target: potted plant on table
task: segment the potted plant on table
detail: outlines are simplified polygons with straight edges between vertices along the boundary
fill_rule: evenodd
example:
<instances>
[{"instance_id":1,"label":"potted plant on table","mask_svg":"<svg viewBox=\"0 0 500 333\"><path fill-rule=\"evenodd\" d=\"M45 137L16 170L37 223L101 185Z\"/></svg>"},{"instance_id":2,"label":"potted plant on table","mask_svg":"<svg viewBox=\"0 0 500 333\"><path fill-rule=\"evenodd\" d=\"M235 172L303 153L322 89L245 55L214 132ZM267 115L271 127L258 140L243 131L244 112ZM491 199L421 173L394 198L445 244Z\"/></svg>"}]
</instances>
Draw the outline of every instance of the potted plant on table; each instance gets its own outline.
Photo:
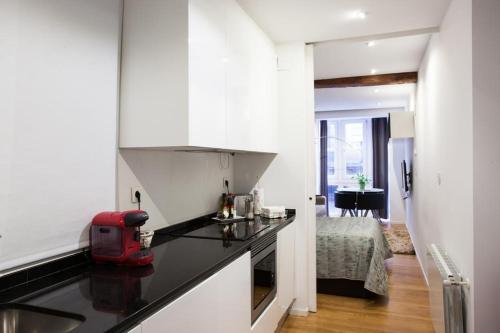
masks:
<instances>
[{"instance_id":1,"label":"potted plant on table","mask_svg":"<svg viewBox=\"0 0 500 333\"><path fill-rule=\"evenodd\" d=\"M358 181L360 191L364 193L367 183L368 185L369 179L366 175L362 174L358 174L352 178L355 179Z\"/></svg>"}]
</instances>

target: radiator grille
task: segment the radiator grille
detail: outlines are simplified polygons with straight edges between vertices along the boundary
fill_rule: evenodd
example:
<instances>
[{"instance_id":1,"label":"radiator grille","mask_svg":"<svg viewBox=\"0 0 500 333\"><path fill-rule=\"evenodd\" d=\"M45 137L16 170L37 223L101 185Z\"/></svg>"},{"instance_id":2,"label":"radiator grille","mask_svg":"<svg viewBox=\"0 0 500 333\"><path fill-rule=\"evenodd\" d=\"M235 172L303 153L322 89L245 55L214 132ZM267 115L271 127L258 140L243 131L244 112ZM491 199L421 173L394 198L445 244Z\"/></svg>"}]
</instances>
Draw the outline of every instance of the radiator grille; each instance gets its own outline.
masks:
<instances>
[{"instance_id":1,"label":"radiator grille","mask_svg":"<svg viewBox=\"0 0 500 333\"><path fill-rule=\"evenodd\" d=\"M430 291L430 305L434 328L436 333L465 333L464 322L464 310L463 301L464 297L463 288L465 284L456 267L450 257L441 248L434 244L428 246L427 268Z\"/></svg>"},{"instance_id":2,"label":"radiator grille","mask_svg":"<svg viewBox=\"0 0 500 333\"><path fill-rule=\"evenodd\" d=\"M266 248L273 243L275 243L277 239L277 234L275 233L269 233L258 240L252 244L251 249L251 254L252 258L254 256Z\"/></svg>"}]
</instances>

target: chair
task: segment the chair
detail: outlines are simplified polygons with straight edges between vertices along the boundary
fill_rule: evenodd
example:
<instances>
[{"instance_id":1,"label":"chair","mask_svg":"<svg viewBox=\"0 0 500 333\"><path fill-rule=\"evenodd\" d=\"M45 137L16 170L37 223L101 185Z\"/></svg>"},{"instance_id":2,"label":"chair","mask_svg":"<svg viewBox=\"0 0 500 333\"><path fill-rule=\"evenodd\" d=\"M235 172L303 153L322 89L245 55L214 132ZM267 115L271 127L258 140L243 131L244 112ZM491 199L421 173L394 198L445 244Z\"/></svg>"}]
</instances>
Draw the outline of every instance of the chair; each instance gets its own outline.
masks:
<instances>
[{"instance_id":1,"label":"chair","mask_svg":"<svg viewBox=\"0 0 500 333\"><path fill-rule=\"evenodd\" d=\"M367 192L363 193L358 193L357 202L357 211L364 211L363 217L367 215L370 210L374 216L380 224L381 220L379 213L379 209L383 209L385 204L384 199L386 195L382 192Z\"/></svg>"},{"instance_id":2,"label":"chair","mask_svg":"<svg viewBox=\"0 0 500 333\"><path fill-rule=\"evenodd\" d=\"M316 216L319 217L323 217L327 215L326 204L327 206L326 197L321 195L316 195Z\"/></svg>"},{"instance_id":3,"label":"chair","mask_svg":"<svg viewBox=\"0 0 500 333\"><path fill-rule=\"evenodd\" d=\"M341 216L345 216L348 211L351 217L355 216L356 208L356 193L354 192L335 192L334 194L335 202L335 206L336 208L340 208L342 211Z\"/></svg>"}]
</instances>

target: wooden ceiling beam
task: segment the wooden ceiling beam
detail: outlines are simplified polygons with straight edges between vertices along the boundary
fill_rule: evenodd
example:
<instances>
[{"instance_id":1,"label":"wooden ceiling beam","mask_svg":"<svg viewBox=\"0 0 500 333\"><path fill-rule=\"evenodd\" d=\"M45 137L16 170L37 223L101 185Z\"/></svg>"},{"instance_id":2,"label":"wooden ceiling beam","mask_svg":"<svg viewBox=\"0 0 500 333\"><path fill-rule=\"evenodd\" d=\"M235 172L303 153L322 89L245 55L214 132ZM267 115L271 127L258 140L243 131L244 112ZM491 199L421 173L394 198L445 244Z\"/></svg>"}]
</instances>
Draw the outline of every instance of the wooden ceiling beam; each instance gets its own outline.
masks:
<instances>
[{"instance_id":1,"label":"wooden ceiling beam","mask_svg":"<svg viewBox=\"0 0 500 333\"><path fill-rule=\"evenodd\" d=\"M335 88L356 87L373 86L386 85L401 84L416 83L418 80L418 72L406 72L402 73L397 73L373 75L340 78L315 80L314 83L315 89L324 88Z\"/></svg>"}]
</instances>

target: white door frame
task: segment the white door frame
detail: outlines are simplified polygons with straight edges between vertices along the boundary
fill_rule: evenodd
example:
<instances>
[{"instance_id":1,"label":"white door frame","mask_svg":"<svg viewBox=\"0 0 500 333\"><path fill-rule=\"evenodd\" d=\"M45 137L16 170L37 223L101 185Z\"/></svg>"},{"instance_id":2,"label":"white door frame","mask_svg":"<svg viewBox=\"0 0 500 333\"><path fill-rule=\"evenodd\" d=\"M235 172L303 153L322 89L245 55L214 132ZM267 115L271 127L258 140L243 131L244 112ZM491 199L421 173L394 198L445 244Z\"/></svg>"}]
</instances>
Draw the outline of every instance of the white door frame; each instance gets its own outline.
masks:
<instances>
[{"instance_id":1,"label":"white door frame","mask_svg":"<svg viewBox=\"0 0 500 333\"><path fill-rule=\"evenodd\" d=\"M315 125L314 102L314 64L313 59L314 45L306 45L305 64L306 80L305 84L306 94L306 119L305 126L307 127L306 132L309 144L307 146L307 161L306 184L308 193L306 218L308 241L307 239L308 249L307 253L308 269L308 306L310 312L317 312L317 306L316 268L316 216L315 205L316 183L316 173L315 158L316 154L315 147Z\"/></svg>"}]
</instances>

